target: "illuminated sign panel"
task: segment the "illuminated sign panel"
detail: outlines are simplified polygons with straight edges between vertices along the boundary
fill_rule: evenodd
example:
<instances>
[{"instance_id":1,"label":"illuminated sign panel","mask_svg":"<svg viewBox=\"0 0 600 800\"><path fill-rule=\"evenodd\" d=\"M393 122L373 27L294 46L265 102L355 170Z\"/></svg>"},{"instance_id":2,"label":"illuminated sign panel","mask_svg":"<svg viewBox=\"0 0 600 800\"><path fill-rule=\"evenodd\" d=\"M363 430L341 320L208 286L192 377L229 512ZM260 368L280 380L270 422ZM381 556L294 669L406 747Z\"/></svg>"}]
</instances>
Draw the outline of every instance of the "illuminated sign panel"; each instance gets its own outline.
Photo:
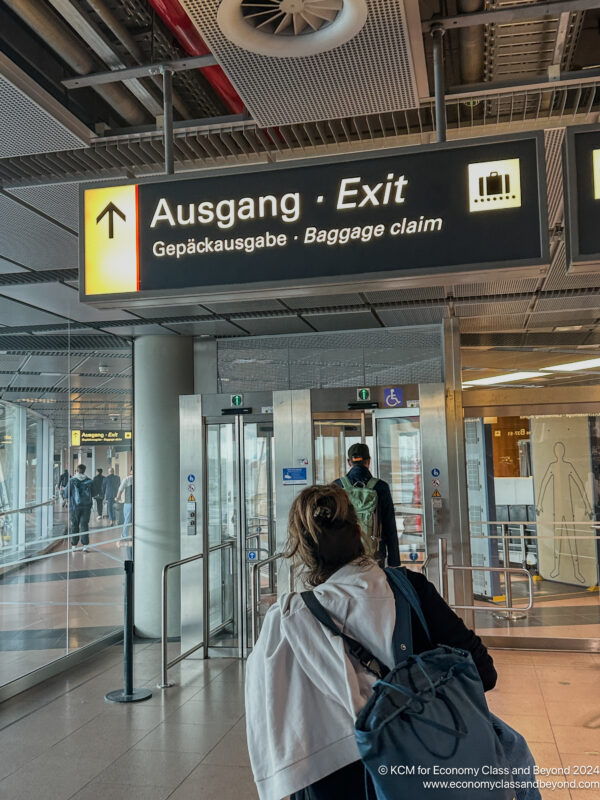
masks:
<instances>
[{"instance_id":1,"label":"illuminated sign panel","mask_svg":"<svg viewBox=\"0 0 600 800\"><path fill-rule=\"evenodd\" d=\"M597 272L600 268L600 129L590 131L589 127L568 129L565 135L566 161L566 188L568 267L570 272Z\"/></svg>"},{"instance_id":2,"label":"illuminated sign panel","mask_svg":"<svg viewBox=\"0 0 600 800\"><path fill-rule=\"evenodd\" d=\"M542 137L536 135L491 142L404 149L375 157L362 155L240 170L224 170L127 186L108 188L83 191L84 234L82 299L106 306L125 294L129 301L213 294L231 298L252 288L254 297L297 287L347 284L364 286L410 276L512 267L532 267L547 264L546 219ZM87 247L89 230L95 245ZM135 218L138 231L129 227Z\"/></svg>"},{"instance_id":3,"label":"illuminated sign panel","mask_svg":"<svg viewBox=\"0 0 600 800\"><path fill-rule=\"evenodd\" d=\"M132 435L131 431L115 430L97 430L89 431L73 429L71 432L71 446L77 447L85 445L131 444L132 439Z\"/></svg>"}]
</instances>

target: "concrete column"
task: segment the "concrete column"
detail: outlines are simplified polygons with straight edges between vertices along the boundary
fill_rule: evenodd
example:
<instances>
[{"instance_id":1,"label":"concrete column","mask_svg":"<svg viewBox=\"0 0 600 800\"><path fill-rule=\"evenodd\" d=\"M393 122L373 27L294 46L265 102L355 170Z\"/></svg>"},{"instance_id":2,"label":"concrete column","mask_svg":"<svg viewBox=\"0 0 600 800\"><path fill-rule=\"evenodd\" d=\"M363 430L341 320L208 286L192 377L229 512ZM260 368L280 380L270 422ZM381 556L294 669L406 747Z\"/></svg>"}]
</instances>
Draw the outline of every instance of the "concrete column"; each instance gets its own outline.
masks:
<instances>
[{"instance_id":1,"label":"concrete column","mask_svg":"<svg viewBox=\"0 0 600 800\"><path fill-rule=\"evenodd\" d=\"M194 394L214 394L218 392L217 383L217 343L215 338L198 337L194 339Z\"/></svg>"},{"instance_id":2,"label":"concrete column","mask_svg":"<svg viewBox=\"0 0 600 800\"><path fill-rule=\"evenodd\" d=\"M193 341L191 337L148 335L135 339L133 352L134 374L134 479L135 627L138 635L153 638L159 637L161 628L161 577L163 565L180 557L179 507L179 396L193 393ZM169 576L169 635L179 635L180 605L179 570L174 569Z\"/></svg>"}]
</instances>

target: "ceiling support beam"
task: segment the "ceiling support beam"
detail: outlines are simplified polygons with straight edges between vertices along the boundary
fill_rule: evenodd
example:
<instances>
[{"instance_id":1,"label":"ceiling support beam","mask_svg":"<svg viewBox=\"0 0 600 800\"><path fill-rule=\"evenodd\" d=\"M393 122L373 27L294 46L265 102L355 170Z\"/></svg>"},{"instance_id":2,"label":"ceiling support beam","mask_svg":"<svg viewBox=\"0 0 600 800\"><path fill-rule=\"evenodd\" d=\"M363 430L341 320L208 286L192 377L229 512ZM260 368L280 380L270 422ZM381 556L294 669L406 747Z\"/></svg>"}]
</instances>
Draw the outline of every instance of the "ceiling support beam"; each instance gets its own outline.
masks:
<instances>
[{"instance_id":1,"label":"ceiling support beam","mask_svg":"<svg viewBox=\"0 0 600 800\"><path fill-rule=\"evenodd\" d=\"M530 19L539 20L559 17L563 13L595 9L599 7L599 0L552 0L551 2L537 3L507 7L488 11L469 13L446 17L435 17L422 22L422 29L424 33L431 32L438 24L446 30L463 28L494 23L511 23Z\"/></svg>"},{"instance_id":2,"label":"ceiling support beam","mask_svg":"<svg viewBox=\"0 0 600 800\"><path fill-rule=\"evenodd\" d=\"M133 79L159 75L166 69L170 70L172 73L193 70L216 65L217 61L211 53L203 56L185 58L152 64L105 71L63 80L62 84L69 89L87 87Z\"/></svg>"},{"instance_id":3,"label":"ceiling support beam","mask_svg":"<svg viewBox=\"0 0 600 800\"><path fill-rule=\"evenodd\" d=\"M436 26L431 29L431 34L433 38L433 60L435 103L436 141L439 143L446 141L446 114L445 91L443 39L445 31L441 26Z\"/></svg>"}]
</instances>

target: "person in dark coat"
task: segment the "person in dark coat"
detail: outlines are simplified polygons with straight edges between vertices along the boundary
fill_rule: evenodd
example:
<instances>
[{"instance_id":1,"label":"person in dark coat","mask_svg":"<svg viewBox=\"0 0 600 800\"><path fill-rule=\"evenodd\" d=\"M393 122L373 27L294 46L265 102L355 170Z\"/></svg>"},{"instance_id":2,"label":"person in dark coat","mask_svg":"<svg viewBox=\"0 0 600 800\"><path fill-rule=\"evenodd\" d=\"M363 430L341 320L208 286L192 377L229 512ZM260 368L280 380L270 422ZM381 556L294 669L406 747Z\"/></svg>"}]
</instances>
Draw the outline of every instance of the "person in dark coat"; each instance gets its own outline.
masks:
<instances>
[{"instance_id":1,"label":"person in dark coat","mask_svg":"<svg viewBox=\"0 0 600 800\"><path fill-rule=\"evenodd\" d=\"M115 500L120 484L120 478L115 473L114 468L110 467L108 470L108 474L104 479L103 487L104 495L106 500L108 517L111 524L116 524L116 513L114 505Z\"/></svg>"},{"instance_id":2,"label":"person in dark coat","mask_svg":"<svg viewBox=\"0 0 600 800\"><path fill-rule=\"evenodd\" d=\"M96 476L92 479L92 494L96 503L97 515L97 520L101 520L103 512L104 492L104 477L102 468L98 468Z\"/></svg>"},{"instance_id":3,"label":"person in dark coat","mask_svg":"<svg viewBox=\"0 0 600 800\"><path fill-rule=\"evenodd\" d=\"M377 519L380 529L380 547L374 557L382 566L387 561L387 566L394 567L400 565L400 557L394 505L389 484L379 478L374 488L378 496ZM350 468L346 476L352 485L366 486L373 476L369 469L371 461L369 447L363 443L355 443L348 449L348 464ZM337 479L334 483L339 486L343 486L341 480Z\"/></svg>"}]
</instances>

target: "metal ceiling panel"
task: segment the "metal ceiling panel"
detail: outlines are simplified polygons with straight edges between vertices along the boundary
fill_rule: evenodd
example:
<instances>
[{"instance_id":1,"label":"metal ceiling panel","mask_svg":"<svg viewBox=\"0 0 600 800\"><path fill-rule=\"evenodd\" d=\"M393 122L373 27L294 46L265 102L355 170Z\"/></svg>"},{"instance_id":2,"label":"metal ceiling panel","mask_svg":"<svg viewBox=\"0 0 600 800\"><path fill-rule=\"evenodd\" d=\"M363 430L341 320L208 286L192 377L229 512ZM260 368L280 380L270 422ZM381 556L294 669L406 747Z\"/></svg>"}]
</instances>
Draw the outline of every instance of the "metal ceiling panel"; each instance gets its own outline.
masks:
<instances>
[{"instance_id":1,"label":"metal ceiling panel","mask_svg":"<svg viewBox=\"0 0 600 800\"><path fill-rule=\"evenodd\" d=\"M251 114L260 126L291 124L418 107L418 91L403 0L367 0L368 16L363 29L349 41L326 52L302 57L281 58L259 55L237 46L226 38L216 21L221 0L179 0L240 95Z\"/></svg>"},{"instance_id":2,"label":"metal ceiling panel","mask_svg":"<svg viewBox=\"0 0 600 800\"><path fill-rule=\"evenodd\" d=\"M79 358L70 359L67 355L62 356L42 355L34 355L26 359L22 369L28 372L53 372L66 373L76 364L82 360Z\"/></svg>"},{"instance_id":3,"label":"metal ceiling panel","mask_svg":"<svg viewBox=\"0 0 600 800\"><path fill-rule=\"evenodd\" d=\"M453 286L452 291L456 298L465 297L475 297L491 295L511 294L525 292L534 292L538 283L538 278L519 278L512 280L505 280L457 284Z\"/></svg>"},{"instance_id":4,"label":"metal ceiling panel","mask_svg":"<svg viewBox=\"0 0 600 800\"><path fill-rule=\"evenodd\" d=\"M505 331L522 331L527 317L523 314L517 314L515 315L509 315L482 317L471 317L461 318L460 323L461 332Z\"/></svg>"},{"instance_id":5,"label":"metal ceiling panel","mask_svg":"<svg viewBox=\"0 0 600 800\"><path fill-rule=\"evenodd\" d=\"M204 321L188 322L177 323L179 322L168 323L168 327L171 328L181 335L198 336L202 335L215 336L236 336L243 335L243 331L238 327L225 320L208 320Z\"/></svg>"},{"instance_id":6,"label":"metal ceiling panel","mask_svg":"<svg viewBox=\"0 0 600 800\"><path fill-rule=\"evenodd\" d=\"M6 275L10 275L12 273L22 273L27 272L25 268L4 259L0 257L0 274Z\"/></svg>"},{"instance_id":7,"label":"metal ceiling panel","mask_svg":"<svg viewBox=\"0 0 600 800\"><path fill-rule=\"evenodd\" d=\"M0 52L0 108L4 109L0 117L0 158L5 158L85 147L92 133L73 115L3 54Z\"/></svg>"},{"instance_id":8,"label":"metal ceiling panel","mask_svg":"<svg viewBox=\"0 0 600 800\"><path fill-rule=\"evenodd\" d=\"M200 315L206 313L198 304L194 305L187 305L165 306L146 308L136 308L135 314L146 319L159 320L167 319L177 317L186 317Z\"/></svg>"},{"instance_id":9,"label":"metal ceiling panel","mask_svg":"<svg viewBox=\"0 0 600 800\"><path fill-rule=\"evenodd\" d=\"M600 287L600 273L591 273L571 275L567 275L566 252L565 244L562 240L558 246L548 275L544 284L544 291L574 288Z\"/></svg>"},{"instance_id":10,"label":"metal ceiling panel","mask_svg":"<svg viewBox=\"0 0 600 800\"><path fill-rule=\"evenodd\" d=\"M7 191L65 225L75 230L79 228L79 183L72 182L70 183L54 184L26 187L16 187Z\"/></svg>"},{"instance_id":11,"label":"metal ceiling panel","mask_svg":"<svg viewBox=\"0 0 600 800\"><path fill-rule=\"evenodd\" d=\"M235 320L239 325L253 335L291 334L294 333L306 333L310 331L309 326L297 316L279 316L274 318L242 318Z\"/></svg>"},{"instance_id":12,"label":"metal ceiling panel","mask_svg":"<svg viewBox=\"0 0 600 800\"><path fill-rule=\"evenodd\" d=\"M428 324L441 322L444 318L448 316L448 309L445 307L439 307L423 306L389 310L385 309L378 310L378 315L387 327Z\"/></svg>"},{"instance_id":13,"label":"metal ceiling panel","mask_svg":"<svg viewBox=\"0 0 600 800\"><path fill-rule=\"evenodd\" d=\"M530 304L530 300L527 298L520 300L503 302L475 303L462 304L458 302L455 306L455 311L457 316L462 317L499 316L505 314L514 314L526 312Z\"/></svg>"},{"instance_id":14,"label":"metal ceiling panel","mask_svg":"<svg viewBox=\"0 0 600 800\"><path fill-rule=\"evenodd\" d=\"M3 295L46 309L51 312L79 322L98 322L128 319L132 319L132 315L126 311L115 309L97 309L89 305L80 303L78 292L72 288L62 284L48 284L3 286L1 290Z\"/></svg>"},{"instance_id":15,"label":"metal ceiling panel","mask_svg":"<svg viewBox=\"0 0 600 800\"><path fill-rule=\"evenodd\" d=\"M132 325L122 326L103 326L104 331L120 336L130 337L142 335L151 335L155 334L160 335L164 334L167 335L173 333L157 324L141 324L137 325L133 324Z\"/></svg>"},{"instance_id":16,"label":"metal ceiling panel","mask_svg":"<svg viewBox=\"0 0 600 800\"><path fill-rule=\"evenodd\" d=\"M318 331L338 331L381 327L374 315L370 311L358 312L348 313L330 313L304 314L303 317L307 321Z\"/></svg>"},{"instance_id":17,"label":"metal ceiling panel","mask_svg":"<svg viewBox=\"0 0 600 800\"><path fill-rule=\"evenodd\" d=\"M600 292L594 292L588 295L569 297L562 296L553 298L540 298L537 302L534 311L535 313L547 311L568 312L569 310L590 309L596 309L600 317Z\"/></svg>"},{"instance_id":18,"label":"metal ceiling panel","mask_svg":"<svg viewBox=\"0 0 600 800\"><path fill-rule=\"evenodd\" d=\"M0 357L0 372L16 372L27 360L28 356L18 355L2 354ZM1 338L0 340L0 348L1 346Z\"/></svg>"},{"instance_id":19,"label":"metal ceiling panel","mask_svg":"<svg viewBox=\"0 0 600 800\"><path fill-rule=\"evenodd\" d=\"M29 209L10 199L4 195L0 195L0 257L6 257L38 270L73 268L78 267L78 249L77 238Z\"/></svg>"},{"instance_id":20,"label":"metal ceiling panel","mask_svg":"<svg viewBox=\"0 0 600 800\"><path fill-rule=\"evenodd\" d=\"M579 310L575 312L567 309L562 313L558 310L550 312L536 313L531 316L528 325L529 328L550 327L558 327L573 324L581 324L585 322L593 322L600 319L600 308L595 308L588 310Z\"/></svg>"},{"instance_id":21,"label":"metal ceiling panel","mask_svg":"<svg viewBox=\"0 0 600 800\"><path fill-rule=\"evenodd\" d=\"M59 317L46 312L12 300L4 296L0 296L0 318L3 324L10 326L36 325L47 323L56 323L61 321ZM6 349L2 344L0 336L0 349ZM3 290L10 287L2 287Z\"/></svg>"},{"instance_id":22,"label":"metal ceiling panel","mask_svg":"<svg viewBox=\"0 0 600 800\"><path fill-rule=\"evenodd\" d=\"M248 312L275 311L281 311L284 307L276 300L266 299L264 300L233 302L211 302L210 300L201 303L204 307L220 314L235 314Z\"/></svg>"},{"instance_id":23,"label":"metal ceiling panel","mask_svg":"<svg viewBox=\"0 0 600 800\"><path fill-rule=\"evenodd\" d=\"M0 384L6 387L9 383L13 387L18 388L39 387L52 387L60 381L59 377L55 376L49 376L36 374L34 375L25 375L20 374L11 377L7 381L7 376L0 376Z\"/></svg>"},{"instance_id":24,"label":"metal ceiling panel","mask_svg":"<svg viewBox=\"0 0 600 800\"><path fill-rule=\"evenodd\" d=\"M432 286L428 287L370 292L365 294L366 299L371 303L399 303L423 300L436 299L443 299L446 295L446 288L442 286Z\"/></svg>"},{"instance_id":25,"label":"metal ceiling panel","mask_svg":"<svg viewBox=\"0 0 600 800\"><path fill-rule=\"evenodd\" d=\"M302 309L331 308L341 306L359 306L364 305L363 301L358 294L330 294L332 295L295 297L289 298L285 298L285 304L291 308L296 309Z\"/></svg>"}]
</instances>

